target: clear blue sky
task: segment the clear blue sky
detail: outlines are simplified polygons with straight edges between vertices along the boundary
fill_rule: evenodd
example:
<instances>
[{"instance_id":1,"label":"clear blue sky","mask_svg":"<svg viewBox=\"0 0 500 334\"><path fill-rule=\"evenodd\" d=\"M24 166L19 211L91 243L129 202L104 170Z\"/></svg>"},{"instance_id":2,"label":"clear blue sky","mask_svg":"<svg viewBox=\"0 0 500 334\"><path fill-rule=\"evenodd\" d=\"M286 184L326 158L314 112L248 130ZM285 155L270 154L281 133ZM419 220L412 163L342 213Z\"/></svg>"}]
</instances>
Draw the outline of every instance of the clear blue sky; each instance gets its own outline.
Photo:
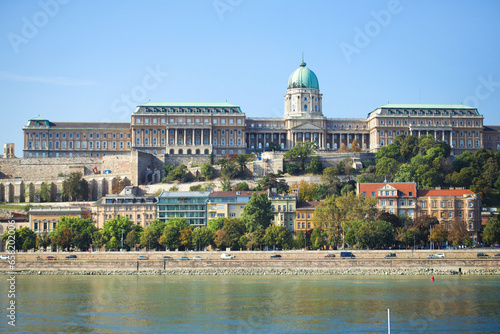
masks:
<instances>
[{"instance_id":1,"label":"clear blue sky","mask_svg":"<svg viewBox=\"0 0 500 334\"><path fill-rule=\"evenodd\" d=\"M478 108L487 125L500 125L500 1L359 1L211 0L189 1L107 1L55 0L21 1L0 0L0 90L1 104L0 143L15 142L17 156L21 156L23 127L29 118L39 115L52 121L130 122L131 106L147 102L229 102L240 106L248 117L264 116L282 117L288 76L298 67L303 51L309 68L317 74L323 98L323 113L330 118L365 118L370 111L387 103L410 103L467 104ZM149 72L159 72L154 78Z\"/></svg>"}]
</instances>

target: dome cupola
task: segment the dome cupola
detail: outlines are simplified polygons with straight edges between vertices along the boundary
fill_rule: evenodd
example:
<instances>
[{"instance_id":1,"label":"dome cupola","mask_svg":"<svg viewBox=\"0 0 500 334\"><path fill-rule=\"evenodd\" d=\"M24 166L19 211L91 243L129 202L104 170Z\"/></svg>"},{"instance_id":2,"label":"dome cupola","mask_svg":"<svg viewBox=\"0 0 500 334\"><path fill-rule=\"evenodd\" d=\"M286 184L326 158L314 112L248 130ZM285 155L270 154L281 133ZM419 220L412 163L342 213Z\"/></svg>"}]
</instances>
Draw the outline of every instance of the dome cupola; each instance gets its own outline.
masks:
<instances>
[{"instance_id":1,"label":"dome cupola","mask_svg":"<svg viewBox=\"0 0 500 334\"><path fill-rule=\"evenodd\" d=\"M288 85L287 89L301 88L318 89L319 91L319 85L317 77L313 71L306 67L306 62L302 61L299 68L294 71L290 76L288 81Z\"/></svg>"}]
</instances>

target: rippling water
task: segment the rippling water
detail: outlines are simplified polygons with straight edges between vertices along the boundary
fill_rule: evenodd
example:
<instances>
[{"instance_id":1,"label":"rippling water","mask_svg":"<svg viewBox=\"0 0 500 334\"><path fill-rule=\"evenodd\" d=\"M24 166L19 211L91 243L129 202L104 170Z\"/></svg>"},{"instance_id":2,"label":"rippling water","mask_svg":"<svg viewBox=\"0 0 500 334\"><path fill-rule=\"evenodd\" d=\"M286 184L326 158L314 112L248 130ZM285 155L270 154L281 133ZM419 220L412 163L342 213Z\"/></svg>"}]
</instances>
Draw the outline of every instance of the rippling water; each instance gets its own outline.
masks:
<instances>
[{"instance_id":1,"label":"rippling water","mask_svg":"<svg viewBox=\"0 0 500 334\"><path fill-rule=\"evenodd\" d=\"M387 308L391 309L392 333L453 333L462 332L491 333L500 331L500 278L496 276L454 276L436 277L435 283L425 276L18 276L16 286L17 300L17 332L142 333L291 333L320 332L387 333ZM7 284L0 284L2 305L7 305ZM3 310L0 331L11 330Z\"/></svg>"}]
</instances>

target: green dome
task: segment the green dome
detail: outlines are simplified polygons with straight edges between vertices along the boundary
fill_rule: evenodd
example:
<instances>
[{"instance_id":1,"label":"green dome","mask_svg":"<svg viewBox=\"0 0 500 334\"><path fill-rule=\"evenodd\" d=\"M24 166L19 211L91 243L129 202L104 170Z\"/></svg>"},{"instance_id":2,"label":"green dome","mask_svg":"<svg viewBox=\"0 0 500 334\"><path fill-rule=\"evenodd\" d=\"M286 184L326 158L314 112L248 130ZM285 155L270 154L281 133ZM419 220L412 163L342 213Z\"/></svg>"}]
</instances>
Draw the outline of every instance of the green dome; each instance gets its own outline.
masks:
<instances>
[{"instance_id":1,"label":"green dome","mask_svg":"<svg viewBox=\"0 0 500 334\"><path fill-rule=\"evenodd\" d=\"M293 72L290 76L288 82L288 89L297 88L302 88L319 89L319 85L317 77L314 72L307 68L305 62L301 62L300 67Z\"/></svg>"}]
</instances>

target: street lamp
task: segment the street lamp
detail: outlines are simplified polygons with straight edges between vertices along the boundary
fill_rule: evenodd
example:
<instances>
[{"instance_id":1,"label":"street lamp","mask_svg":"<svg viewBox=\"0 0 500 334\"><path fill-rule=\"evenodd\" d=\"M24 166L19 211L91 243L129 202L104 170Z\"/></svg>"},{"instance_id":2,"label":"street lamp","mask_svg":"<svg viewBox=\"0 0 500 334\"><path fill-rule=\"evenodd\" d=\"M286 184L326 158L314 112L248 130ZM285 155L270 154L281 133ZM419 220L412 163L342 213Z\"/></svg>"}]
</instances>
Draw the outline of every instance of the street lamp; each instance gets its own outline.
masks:
<instances>
[{"instance_id":1,"label":"street lamp","mask_svg":"<svg viewBox=\"0 0 500 334\"><path fill-rule=\"evenodd\" d=\"M148 249L149 247L148 252L150 252L150 238L148 238L148 244L149 246Z\"/></svg>"}]
</instances>

